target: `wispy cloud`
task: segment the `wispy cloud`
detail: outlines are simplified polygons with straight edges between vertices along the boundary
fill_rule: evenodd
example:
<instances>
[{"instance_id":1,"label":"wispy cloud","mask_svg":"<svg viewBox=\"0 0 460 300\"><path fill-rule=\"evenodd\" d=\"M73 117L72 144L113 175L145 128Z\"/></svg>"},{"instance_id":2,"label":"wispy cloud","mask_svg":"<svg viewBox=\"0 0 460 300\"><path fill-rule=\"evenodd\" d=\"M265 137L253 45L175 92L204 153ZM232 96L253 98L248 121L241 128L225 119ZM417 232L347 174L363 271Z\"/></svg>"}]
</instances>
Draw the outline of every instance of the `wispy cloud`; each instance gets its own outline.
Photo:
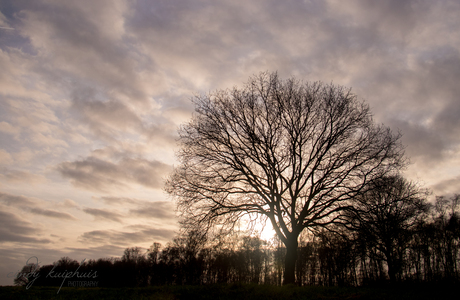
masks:
<instances>
[{"instance_id":1,"label":"wispy cloud","mask_svg":"<svg viewBox=\"0 0 460 300\"><path fill-rule=\"evenodd\" d=\"M39 230L30 222L19 217L14 214L8 212L0 211L0 242L12 242L31 243L35 243L46 244L51 242L51 240L46 238L40 238L40 235L42 235L41 230Z\"/></svg>"},{"instance_id":2,"label":"wispy cloud","mask_svg":"<svg viewBox=\"0 0 460 300\"><path fill-rule=\"evenodd\" d=\"M115 230L97 230L86 232L79 237L80 240L91 245L98 244L108 244L123 245L127 246L147 242L171 240L175 233L172 229L164 229L154 228L144 225L136 225L134 226L130 226L121 231Z\"/></svg>"},{"instance_id":3,"label":"wispy cloud","mask_svg":"<svg viewBox=\"0 0 460 300\"><path fill-rule=\"evenodd\" d=\"M172 168L168 165L158 161L151 161L144 159L134 158L125 158L115 163L97 158L93 157L85 158L87 159L71 162L66 162L59 164L58 171L65 177L71 179L75 186L87 189L106 193L110 191L121 189L126 189L128 185L133 183L141 185L145 187L156 189L162 188L163 184L162 176L166 175Z\"/></svg>"},{"instance_id":4,"label":"wispy cloud","mask_svg":"<svg viewBox=\"0 0 460 300\"><path fill-rule=\"evenodd\" d=\"M34 174L28 171L18 170L13 170L6 168L0 170L0 178L4 180L5 181L13 183L18 183L33 184L31 185L42 183L46 181L46 179L43 175L39 174ZM11 157L8 153L7 159L14 161L13 157ZM0 155L1 157L1 153L0 151Z\"/></svg>"},{"instance_id":5,"label":"wispy cloud","mask_svg":"<svg viewBox=\"0 0 460 300\"><path fill-rule=\"evenodd\" d=\"M101 220L99 219L122 223L122 219L121 221L122 216L120 213L108 211L107 210L91 208L84 208L83 210L84 212L94 216L96 219Z\"/></svg>"},{"instance_id":6,"label":"wispy cloud","mask_svg":"<svg viewBox=\"0 0 460 300\"><path fill-rule=\"evenodd\" d=\"M31 208L30 210L32 213L41 215L53 218L61 219L66 220L78 220L70 214L68 213L60 212L55 210L36 208Z\"/></svg>"},{"instance_id":7,"label":"wispy cloud","mask_svg":"<svg viewBox=\"0 0 460 300\"><path fill-rule=\"evenodd\" d=\"M43 207L49 205L47 202L40 199L22 196L13 195L4 193L0 193L0 201L8 206L15 207L21 209L22 211L43 216L64 220L77 220L75 217L68 213L45 208Z\"/></svg>"}]
</instances>

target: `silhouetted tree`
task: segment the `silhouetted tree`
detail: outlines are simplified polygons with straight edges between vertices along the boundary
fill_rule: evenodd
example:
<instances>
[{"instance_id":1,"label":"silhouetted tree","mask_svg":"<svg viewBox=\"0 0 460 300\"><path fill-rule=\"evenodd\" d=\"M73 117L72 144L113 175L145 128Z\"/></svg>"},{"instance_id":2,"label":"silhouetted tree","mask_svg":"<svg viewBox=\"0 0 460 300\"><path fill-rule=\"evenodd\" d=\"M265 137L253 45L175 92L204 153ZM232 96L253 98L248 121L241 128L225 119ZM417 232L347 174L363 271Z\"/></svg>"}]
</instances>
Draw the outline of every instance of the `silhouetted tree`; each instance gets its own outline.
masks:
<instances>
[{"instance_id":1,"label":"silhouetted tree","mask_svg":"<svg viewBox=\"0 0 460 300\"><path fill-rule=\"evenodd\" d=\"M344 87L317 83L304 83L291 79L282 82L276 73L263 73L248 82L244 88L217 92L195 98L196 112L191 121L179 130L181 146L178 156L180 164L166 183L166 190L177 199L183 222L187 224L211 226L215 224L233 226L237 220L246 215L263 222L268 219L286 248L284 283L295 283L295 265L297 257L298 237L305 228L324 227L341 221L341 211L348 206L347 202L358 194L371 179L385 175L402 164L402 153L399 136L392 134L388 128L374 124L368 106L358 101L356 96Z\"/></svg>"},{"instance_id":2,"label":"silhouetted tree","mask_svg":"<svg viewBox=\"0 0 460 300\"><path fill-rule=\"evenodd\" d=\"M356 260L356 255L354 247L354 241L342 231L341 234L331 231L323 231L318 234L317 248L319 264L319 267L324 285L335 286L354 285L356 282L355 274Z\"/></svg>"},{"instance_id":3,"label":"silhouetted tree","mask_svg":"<svg viewBox=\"0 0 460 300\"><path fill-rule=\"evenodd\" d=\"M203 271L203 264L202 257L200 257L200 251L204 248L206 241L206 235L198 230L189 230L179 237L174 240L175 245L180 249L182 264L182 268L185 274L184 279L184 283L191 284L197 284L201 282Z\"/></svg>"},{"instance_id":4,"label":"silhouetted tree","mask_svg":"<svg viewBox=\"0 0 460 300\"><path fill-rule=\"evenodd\" d=\"M297 280L300 285L309 284L316 284L316 277L317 259L315 243L310 241L310 242L302 242L299 244L298 253L298 257L296 265L296 274Z\"/></svg>"},{"instance_id":5,"label":"silhouetted tree","mask_svg":"<svg viewBox=\"0 0 460 300\"><path fill-rule=\"evenodd\" d=\"M428 207L426 203L426 193L418 188L415 184L407 181L400 176L392 176L375 179L367 186L368 190L361 194L355 197L353 201L355 209L351 212L350 219L350 224L352 228L358 230L361 243L365 243L372 258L378 258L385 261L388 267L388 275L391 282L395 282L401 275L407 249L414 230L417 225L419 220L424 217Z\"/></svg>"},{"instance_id":6,"label":"silhouetted tree","mask_svg":"<svg viewBox=\"0 0 460 300\"><path fill-rule=\"evenodd\" d=\"M437 278L442 278L451 279L458 276L458 261L460 246L460 217L459 213L460 199L460 195L455 195L451 197L439 196L435 200L433 220L431 224L428 224L427 228L431 234L428 238L432 241L431 250L432 253L431 268Z\"/></svg>"},{"instance_id":7,"label":"silhouetted tree","mask_svg":"<svg viewBox=\"0 0 460 300\"><path fill-rule=\"evenodd\" d=\"M116 262L120 259L112 258L100 258L96 260L89 260L86 264L86 270L95 271L97 275L97 279L93 279L98 281L98 287L117 287L124 286L122 270L116 270L114 264Z\"/></svg>"},{"instance_id":8,"label":"silhouetted tree","mask_svg":"<svg viewBox=\"0 0 460 300\"><path fill-rule=\"evenodd\" d=\"M161 276L162 278L161 270L159 266L159 260L161 252L162 245L160 243L154 242L153 244L148 251L147 256L147 261L149 272L148 270L149 276L149 285L155 285L161 283L162 281Z\"/></svg>"},{"instance_id":9,"label":"silhouetted tree","mask_svg":"<svg viewBox=\"0 0 460 300\"><path fill-rule=\"evenodd\" d=\"M30 283L32 285L33 285L40 274L39 272L40 266L38 265L38 261L35 261L31 260L31 262L25 265L22 269L16 276L14 280L14 284L20 286L26 286Z\"/></svg>"},{"instance_id":10,"label":"silhouetted tree","mask_svg":"<svg viewBox=\"0 0 460 300\"><path fill-rule=\"evenodd\" d=\"M264 263L267 258L264 252L262 247L267 244L258 237L245 236L247 237L243 237L243 242L241 247L240 252L242 256L244 264L246 276L246 281L251 283L255 283L257 284L261 282L261 277Z\"/></svg>"},{"instance_id":11,"label":"silhouetted tree","mask_svg":"<svg viewBox=\"0 0 460 300\"><path fill-rule=\"evenodd\" d=\"M120 284L122 286L128 286L132 287L139 286L146 286L148 283L148 273L149 273L147 260L145 256L146 255L142 253L142 249L138 247L126 248L120 261L116 261L114 265L116 269L118 269Z\"/></svg>"}]
</instances>

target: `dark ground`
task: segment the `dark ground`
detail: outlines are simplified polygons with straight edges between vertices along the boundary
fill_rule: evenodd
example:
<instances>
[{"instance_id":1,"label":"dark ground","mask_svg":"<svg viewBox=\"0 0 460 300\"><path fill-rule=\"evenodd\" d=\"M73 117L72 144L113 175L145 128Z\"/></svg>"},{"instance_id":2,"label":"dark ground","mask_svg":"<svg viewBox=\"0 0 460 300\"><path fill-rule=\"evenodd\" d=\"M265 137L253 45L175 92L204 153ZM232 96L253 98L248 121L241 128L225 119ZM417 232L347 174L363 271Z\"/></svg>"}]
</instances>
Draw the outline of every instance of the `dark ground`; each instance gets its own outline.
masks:
<instances>
[{"instance_id":1,"label":"dark ground","mask_svg":"<svg viewBox=\"0 0 460 300\"><path fill-rule=\"evenodd\" d=\"M419 285L395 287L370 287L346 288L312 286L308 287L288 286L244 285L233 284L229 285L183 286L167 286L136 288L81 288L63 287L58 293L59 287L32 287L28 290L24 287L0 287L0 299L4 300L9 299L198 299L221 300L234 299L241 300L302 299L389 299L393 300L404 299L460 299L460 288L452 285L447 286L443 285Z\"/></svg>"}]
</instances>

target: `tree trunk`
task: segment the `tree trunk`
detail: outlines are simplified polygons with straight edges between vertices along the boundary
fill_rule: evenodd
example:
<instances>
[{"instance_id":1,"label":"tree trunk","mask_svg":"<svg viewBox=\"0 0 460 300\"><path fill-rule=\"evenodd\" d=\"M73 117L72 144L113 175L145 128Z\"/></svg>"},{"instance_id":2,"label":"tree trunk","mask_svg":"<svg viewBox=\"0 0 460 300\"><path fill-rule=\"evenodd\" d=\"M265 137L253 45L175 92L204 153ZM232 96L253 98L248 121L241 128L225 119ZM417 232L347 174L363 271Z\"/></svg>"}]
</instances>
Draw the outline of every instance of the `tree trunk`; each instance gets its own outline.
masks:
<instances>
[{"instance_id":1,"label":"tree trunk","mask_svg":"<svg viewBox=\"0 0 460 300\"><path fill-rule=\"evenodd\" d=\"M290 284L294 284L295 282L295 268L297 257L297 253L298 245L297 236L290 238L286 244L286 248L285 267L284 281L283 284L285 285Z\"/></svg>"},{"instance_id":2,"label":"tree trunk","mask_svg":"<svg viewBox=\"0 0 460 300\"><path fill-rule=\"evenodd\" d=\"M388 273L391 285L396 283L396 267L395 262L392 256L393 255L387 255L387 259Z\"/></svg>"}]
</instances>

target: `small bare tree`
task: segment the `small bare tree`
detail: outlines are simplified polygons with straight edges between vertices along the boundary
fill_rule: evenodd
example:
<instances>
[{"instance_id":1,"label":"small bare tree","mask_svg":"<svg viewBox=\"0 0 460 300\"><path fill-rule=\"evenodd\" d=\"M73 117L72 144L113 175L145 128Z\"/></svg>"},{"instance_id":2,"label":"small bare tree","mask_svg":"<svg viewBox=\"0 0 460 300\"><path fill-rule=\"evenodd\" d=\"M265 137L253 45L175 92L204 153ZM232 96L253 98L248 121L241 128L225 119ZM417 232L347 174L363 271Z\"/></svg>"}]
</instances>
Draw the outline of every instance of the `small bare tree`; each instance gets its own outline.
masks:
<instances>
[{"instance_id":1,"label":"small bare tree","mask_svg":"<svg viewBox=\"0 0 460 300\"><path fill-rule=\"evenodd\" d=\"M409 242L417 225L425 218L429 208L426 199L428 192L420 188L415 184L406 180L400 175L377 178L368 184L367 191L358 196L353 199L354 210L347 211L350 217L349 228L359 231L360 241L373 250L379 260L383 260L387 263L388 269L388 275L392 284L401 276L402 268Z\"/></svg>"},{"instance_id":2,"label":"small bare tree","mask_svg":"<svg viewBox=\"0 0 460 300\"><path fill-rule=\"evenodd\" d=\"M286 248L284 284L294 283L298 241L299 234L306 228L326 227L343 219L341 211L348 207L348 201L357 195L370 180L390 173L403 164L403 152L399 142L400 134L393 134L387 127L375 125L367 105L358 101L356 96L344 87L319 83L305 83L292 79L281 81L276 73L263 73L250 79L243 89L219 91L195 98L196 112L191 121L179 130L181 147L178 156L180 163L166 183L166 191L177 199L184 223L209 226L217 224L231 226L244 215L249 215L253 220L261 222L269 221Z\"/></svg>"}]
</instances>

